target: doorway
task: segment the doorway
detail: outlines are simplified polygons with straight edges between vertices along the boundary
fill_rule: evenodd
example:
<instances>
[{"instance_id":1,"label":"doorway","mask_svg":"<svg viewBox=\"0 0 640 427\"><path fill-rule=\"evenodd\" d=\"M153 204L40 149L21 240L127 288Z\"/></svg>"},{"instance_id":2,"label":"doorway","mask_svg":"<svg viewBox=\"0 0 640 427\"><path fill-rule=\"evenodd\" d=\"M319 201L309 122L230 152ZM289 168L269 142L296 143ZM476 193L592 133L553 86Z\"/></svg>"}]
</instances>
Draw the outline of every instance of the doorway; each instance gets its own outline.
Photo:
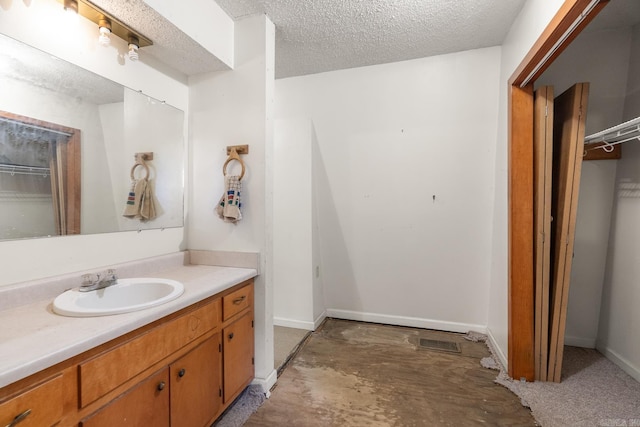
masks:
<instances>
[{"instance_id":1,"label":"doorway","mask_svg":"<svg viewBox=\"0 0 640 427\"><path fill-rule=\"evenodd\" d=\"M508 175L509 221L508 240L509 244L508 277L509 288L508 335L508 361L509 375L513 378L533 381L535 377L534 334L534 189L533 181L534 171L533 131L534 100L533 83L559 55L607 4L609 0L566 0L509 80L509 126L508 133L509 167Z\"/></svg>"}]
</instances>

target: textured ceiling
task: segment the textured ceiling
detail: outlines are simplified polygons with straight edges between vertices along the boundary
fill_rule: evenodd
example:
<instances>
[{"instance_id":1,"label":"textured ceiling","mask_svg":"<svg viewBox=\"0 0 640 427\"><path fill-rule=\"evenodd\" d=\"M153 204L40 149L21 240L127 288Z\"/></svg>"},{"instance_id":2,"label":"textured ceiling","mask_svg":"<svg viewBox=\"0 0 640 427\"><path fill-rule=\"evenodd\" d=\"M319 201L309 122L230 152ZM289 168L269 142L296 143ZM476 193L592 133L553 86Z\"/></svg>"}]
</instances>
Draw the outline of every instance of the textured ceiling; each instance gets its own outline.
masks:
<instances>
[{"instance_id":1,"label":"textured ceiling","mask_svg":"<svg viewBox=\"0 0 640 427\"><path fill-rule=\"evenodd\" d=\"M214 0L234 19L257 13L265 13L276 25L276 74L278 78L398 61L491 46L500 45L512 23L526 0ZM221 61L140 0L91 0L98 6L152 40L155 44L141 49L141 61L158 61L187 76L208 72L229 69ZM612 0L608 5L588 27L587 31L636 25L640 20L640 0ZM16 72L16 79L22 73L27 74L25 70ZM43 85L55 78L42 80ZM6 48L0 46L0 54Z\"/></svg>"},{"instance_id":2,"label":"textured ceiling","mask_svg":"<svg viewBox=\"0 0 640 427\"><path fill-rule=\"evenodd\" d=\"M265 13L276 26L276 75L279 78L398 61L498 45L502 43L512 23L524 4L523 0L286 0L217 0L218 4L234 19L257 13Z\"/></svg>"},{"instance_id":3,"label":"textured ceiling","mask_svg":"<svg viewBox=\"0 0 640 427\"><path fill-rule=\"evenodd\" d=\"M188 76L206 72L217 71L229 69L226 65L149 6L145 4L143 0L90 0L94 4L135 30L153 41L153 45L145 47L140 49L140 60L145 61L144 57L148 55L178 71L183 74Z\"/></svg>"}]
</instances>

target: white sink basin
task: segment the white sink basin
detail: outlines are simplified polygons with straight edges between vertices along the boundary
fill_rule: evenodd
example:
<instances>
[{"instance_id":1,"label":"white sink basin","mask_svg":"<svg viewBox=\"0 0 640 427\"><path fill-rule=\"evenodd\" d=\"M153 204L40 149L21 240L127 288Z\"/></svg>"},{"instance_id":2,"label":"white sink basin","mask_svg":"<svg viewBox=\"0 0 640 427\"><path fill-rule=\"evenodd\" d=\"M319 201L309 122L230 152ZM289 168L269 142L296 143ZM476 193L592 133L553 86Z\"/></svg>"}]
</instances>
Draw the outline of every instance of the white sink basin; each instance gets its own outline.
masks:
<instances>
[{"instance_id":1,"label":"white sink basin","mask_svg":"<svg viewBox=\"0 0 640 427\"><path fill-rule=\"evenodd\" d=\"M106 288L81 293L77 288L69 290L56 297L53 303L53 312L62 315L76 317L88 317L118 314L141 310L163 304L179 297L184 291L184 286L180 282L168 279L148 278L129 278L125 279L118 279L116 283Z\"/></svg>"}]
</instances>

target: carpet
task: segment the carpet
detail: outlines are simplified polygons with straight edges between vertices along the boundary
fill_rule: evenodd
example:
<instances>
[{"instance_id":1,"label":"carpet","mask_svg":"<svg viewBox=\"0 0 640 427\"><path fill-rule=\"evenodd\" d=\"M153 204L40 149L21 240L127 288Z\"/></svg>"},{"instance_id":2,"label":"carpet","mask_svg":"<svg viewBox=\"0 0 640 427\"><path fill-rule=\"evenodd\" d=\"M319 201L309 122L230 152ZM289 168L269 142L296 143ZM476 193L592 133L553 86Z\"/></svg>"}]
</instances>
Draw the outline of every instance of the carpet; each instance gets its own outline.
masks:
<instances>
[{"instance_id":1,"label":"carpet","mask_svg":"<svg viewBox=\"0 0 640 427\"><path fill-rule=\"evenodd\" d=\"M640 383L634 379L596 350L566 346L564 352L562 381L558 383L548 382L530 382L518 381L509 377L504 368L497 360L494 349L489 345L493 361L481 360L482 366L499 370L496 382L510 390L520 398L523 406L530 408L537 422L543 427L640 426Z\"/></svg>"},{"instance_id":2,"label":"carpet","mask_svg":"<svg viewBox=\"0 0 640 427\"><path fill-rule=\"evenodd\" d=\"M260 385L251 385L246 388L236 400L222 415L213 425L213 427L239 427L245 424L245 423L253 413L257 411L260 406L264 403L266 397Z\"/></svg>"}]
</instances>

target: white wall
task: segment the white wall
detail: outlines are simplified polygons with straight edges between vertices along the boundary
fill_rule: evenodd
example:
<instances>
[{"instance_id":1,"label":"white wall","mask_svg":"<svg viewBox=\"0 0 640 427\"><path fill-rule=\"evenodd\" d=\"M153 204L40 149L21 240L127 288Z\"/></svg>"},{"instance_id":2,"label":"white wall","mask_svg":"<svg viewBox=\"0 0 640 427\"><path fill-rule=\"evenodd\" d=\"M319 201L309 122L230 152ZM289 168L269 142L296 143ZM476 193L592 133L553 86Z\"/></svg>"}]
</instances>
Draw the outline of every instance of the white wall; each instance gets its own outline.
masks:
<instances>
[{"instance_id":1,"label":"white wall","mask_svg":"<svg viewBox=\"0 0 640 427\"><path fill-rule=\"evenodd\" d=\"M484 330L487 324L491 231L486 225L491 223L500 55L500 48L489 48L403 62L276 80L276 116L281 119L305 117L312 120L315 128L320 158L313 166L319 166L317 198L322 276L328 316L332 316L460 331L472 329Z\"/></svg>"},{"instance_id":2,"label":"white wall","mask_svg":"<svg viewBox=\"0 0 640 427\"><path fill-rule=\"evenodd\" d=\"M601 298L607 254L616 171L616 160L584 161L582 168L570 291L568 307L565 344L595 348L598 331ZM554 86L556 97L577 82L589 82L590 86L586 124L586 135L597 132L622 122L631 44L631 27L621 29L582 33L572 43L554 62L536 82L536 88L542 85Z\"/></svg>"},{"instance_id":3,"label":"white wall","mask_svg":"<svg viewBox=\"0 0 640 427\"><path fill-rule=\"evenodd\" d=\"M179 28L186 34L231 68L234 60L234 22L220 7L215 1L207 0L186 0L176 1L154 0L143 0L147 4Z\"/></svg>"},{"instance_id":4,"label":"white wall","mask_svg":"<svg viewBox=\"0 0 640 427\"><path fill-rule=\"evenodd\" d=\"M491 259L490 297L488 323L488 332L502 362L506 367L508 350L508 189L508 159L508 80L562 4L564 0L528 0L513 24L502 46L502 50L500 70L498 132L497 144L495 154L495 165Z\"/></svg>"},{"instance_id":5,"label":"white wall","mask_svg":"<svg viewBox=\"0 0 640 427\"><path fill-rule=\"evenodd\" d=\"M190 79L190 168L191 172L190 207L188 218L188 240L190 249L256 252L261 254L261 271L255 282L255 295L256 377L268 389L275 381L273 354L272 216L273 174L273 103L275 30L273 25L265 16L254 16L235 22L235 70L200 75ZM222 168L226 158L226 145L249 144L249 154L242 157L246 165L242 195L242 220L236 224L225 223L216 216L215 209L224 189ZM227 173L234 174L234 166L230 164Z\"/></svg>"},{"instance_id":6,"label":"white wall","mask_svg":"<svg viewBox=\"0 0 640 427\"><path fill-rule=\"evenodd\" d=\"M635 338L640 327L640 317L637 310L640 305L640 219L640 145L637 141L624 144L621 158L618 163L614 196L613 215L601 309L597 348L640 382L640 341ZM623 120L640 117L640 26L635 26L632 33L631 53Z\"/></svg>"},{"instance_id":7,"label":"white wall","mask_svg":"<svg viewBox=\"0 0 640 427\"><path fill-rule=\"evenodd\" d=\"M274 320L275 325L311 330L315 330L314 289L314 267L313 196L313 177L312 160L313 126L308 119L292 120L276 120L274 128L274 204L273 242ZM324 305L323 296L320 304Z\"/></svg>"},{"instance_id":8,"label":"white wall","mask_svg":"<svg viewBox=\"0 0 640 427\"><path fill-rule=\"evenodd\" d=\"M56 26L56 31L49 30L52 23L61 22L63 13L60 3L54 0L43 0L36 2L5 2L0 17L0 27L3 33L57 56L126 86L134 88L184 110L188 107L188 91L185 83L171 78L164 73L145 64L143 59L137 63L126 62L123 66L118 60L118 52L126 50L125 41L113 40L110 48L103 48L97 45L95 36L97 29L93 23L80 18L77 27L61 24ZM0 286L50 276L72 272L174 252L184 248L184 233L182 228L173 229L96 235L56 237L57 238L0 242L0 255L2 271Z\"/></svg>"}]
</instances>

